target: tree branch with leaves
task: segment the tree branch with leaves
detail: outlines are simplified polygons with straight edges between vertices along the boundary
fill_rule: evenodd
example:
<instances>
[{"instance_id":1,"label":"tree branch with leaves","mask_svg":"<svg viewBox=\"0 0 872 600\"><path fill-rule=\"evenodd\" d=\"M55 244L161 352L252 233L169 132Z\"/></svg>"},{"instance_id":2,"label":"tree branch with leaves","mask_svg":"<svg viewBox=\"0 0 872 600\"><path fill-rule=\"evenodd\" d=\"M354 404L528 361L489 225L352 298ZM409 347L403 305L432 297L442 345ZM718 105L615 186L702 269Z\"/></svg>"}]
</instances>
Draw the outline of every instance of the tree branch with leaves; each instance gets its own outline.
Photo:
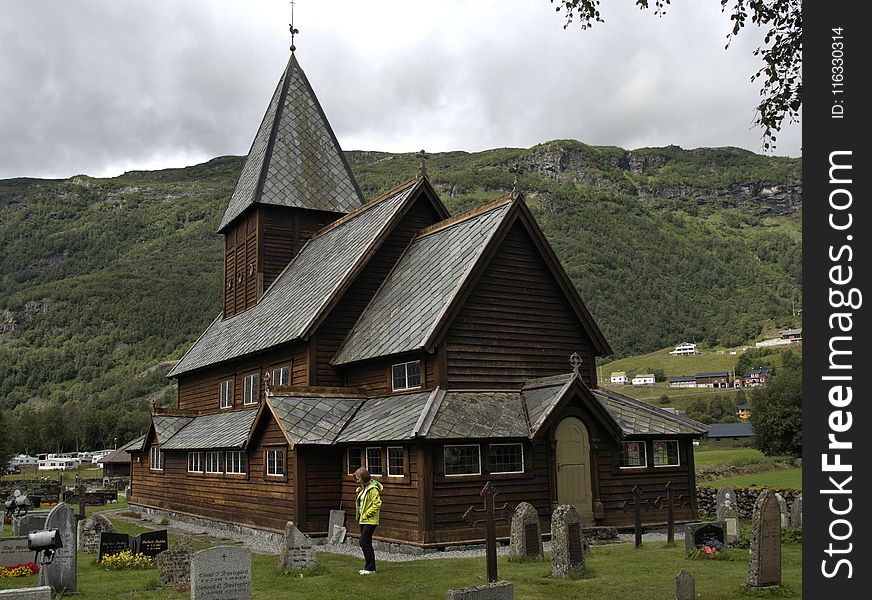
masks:
<instances>
[{"instance_id":1,"label":"tree branch with leaves","mask_svg":"<svg viewBox=\"0 0 872 600\"><path fill-rule=\"evenodd\" d=\"M720 0L722 12L729 13L732 26L727 36L726 49L749 21L766 30L763 45L754 50L754 54L762 60L763 66L749 78L753 81L761 81L760 102L756 108L754 123L762 129L762 146L764 151L770 151L776 147L776 133L780 131L785 119L792 123L798 122L802 99L802 0ZM566 16L565 29L576 23L583 30L590 29L596 22L604 22L599 9L601 0L550 0L558 12L563 11ZM653 8L654 15L663 16L671 0L635 0L636 5L643 10Z\"/></svg>"}]
</instances>

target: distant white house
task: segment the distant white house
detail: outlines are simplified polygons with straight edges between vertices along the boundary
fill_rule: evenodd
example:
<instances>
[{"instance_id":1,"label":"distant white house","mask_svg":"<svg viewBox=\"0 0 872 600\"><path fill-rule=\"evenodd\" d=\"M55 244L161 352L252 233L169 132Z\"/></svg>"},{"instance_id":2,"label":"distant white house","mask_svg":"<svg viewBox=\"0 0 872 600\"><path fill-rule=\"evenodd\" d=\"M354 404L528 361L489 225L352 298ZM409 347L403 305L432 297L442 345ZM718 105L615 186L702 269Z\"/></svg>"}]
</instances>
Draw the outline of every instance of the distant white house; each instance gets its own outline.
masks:
<instances>
[{"instance_id":1,"label":"distant white house","mask_svg":"<svg viewBox=\"0 0 872 600\"><path fill-rule=\"evenodd\" d=\"M677 345L674 350L668 354L675 355L695 355L699 354L697 348L697 344L688 342L684 342Z\"/></svg>"},{"instance_id":2,"label":"distant white house","mask_svg":"<svg viewBox=\"0 0 872 600\"><path fill-rule=\"evenodd\" d=\"M610 380L611 384L622 385L626 384L628 380L625 372L623 371L611 372Z\"/></svg>"},{"instance_id":3,"label":"distant white house","mask_svg":"<svg viewBox=\"0 0 872 600\"><path fill-rule=\"evenodd\" d=\"M697 381L695 376L687 376L683 375L681 376L669 377L668 379L670 387L676 387L693 388L697 387Z\"/></svg>"},{"instance_id":4,"label":"distant white house","mask_svg":"<svg viewBox=\"0 0 872 600\"><path fill-rule=\"evenodd\" d=\"M640 374L635 376L634 376L631 383L635 386L644 385L655 385L655 374Z\"/></svg>"}]
</instances>

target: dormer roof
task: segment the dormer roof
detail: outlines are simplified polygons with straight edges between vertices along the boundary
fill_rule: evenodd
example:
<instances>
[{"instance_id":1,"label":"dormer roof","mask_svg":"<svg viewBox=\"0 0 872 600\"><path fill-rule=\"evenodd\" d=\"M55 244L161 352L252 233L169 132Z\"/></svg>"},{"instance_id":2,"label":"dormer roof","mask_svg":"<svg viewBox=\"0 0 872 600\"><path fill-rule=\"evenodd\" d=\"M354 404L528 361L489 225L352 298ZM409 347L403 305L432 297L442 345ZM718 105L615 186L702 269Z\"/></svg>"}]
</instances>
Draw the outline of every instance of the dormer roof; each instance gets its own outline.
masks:
<instances>
[{"instance_id":1,"label":"dormer roof","mask_svg":"<svg viewBox=\"0 0 872 600\"><path fill-rule=\"evenodd\" d=\"M250 207L259 203L340 213L348 213L363 204L362 194L317 98L293 53L281 77L250 149L235 189L218 228L219 233Z\"/></svg>"}]
</instances>

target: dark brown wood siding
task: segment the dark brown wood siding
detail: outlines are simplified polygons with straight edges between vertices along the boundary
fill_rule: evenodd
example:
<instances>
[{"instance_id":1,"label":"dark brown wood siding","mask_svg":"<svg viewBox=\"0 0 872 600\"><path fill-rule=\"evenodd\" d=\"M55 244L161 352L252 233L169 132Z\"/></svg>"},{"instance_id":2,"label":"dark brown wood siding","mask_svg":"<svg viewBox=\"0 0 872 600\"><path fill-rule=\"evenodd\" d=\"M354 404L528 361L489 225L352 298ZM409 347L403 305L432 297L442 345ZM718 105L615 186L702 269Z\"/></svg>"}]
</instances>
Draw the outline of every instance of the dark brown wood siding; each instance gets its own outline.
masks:
<instances>
[{"instance_id":1,"label":"dark brown wood siding","mask_svg":"<svg viewBox=\"0 0 872 600\"><path fill-rule=\"evenodd\" d=\"M221 383L229 379L233 381L233 408L243 408L243 381L246 376L254 373L258 374L259 395L256 404L262 402L264 391L264 373L278 367L285 366L289 367L290 385L308 385L308 371L307 366L308 356L305 344L297 343L253 357L245 357L217 367L188 375L183 375L178 378L178 409L203 414L218 412L222 410L219 405Z\"/></svg>"},{"instance_id":2,"label":"dark brown wood siding","mask_svg":"<svg viewBox=\"0 0 872 600\"><path fill-rule=\"evenodd\" d=\"M256 303L258 296L258 274L260 270L257 248L258 240L258 223L259 215L257 211L250 211L235 222L225 235L224 318L229 318L246 310Z\"/></svg>"},{"instance_id":3,"label":"dark brown wood siding","mask_svg":"<svg viewBox=\"0 0 872 600\"><path fill-rule=\"evenodd\" d=\"M569 356L576 351L588 365L594 360L590 340L524 227L518 222L511 229L486 268L449 329L445 338L448 382L451 387L473 389L519 387L528 379L570 372ZM583 371L584 382L591 386L590 371Z\"/></svg>"},{"instance_id":4,"label":"dark brown wood siding","mask_svg":"<svg viewBox=\"0 0 872 600\"><path fill-rule=\"evenodd\" d=\"M348 446L353 448L370 446L382 448L384 454L388 446L396 446L403 447L407 474L402 477L394 477L382 476L376 478L385 486L381 494L382 504L380 516L380 523L375 535L376 539L415 543L422 543L419 525L417 455L417 445L395 443L374 443ZM348 447L343 447L341 458L342 467L341 494L342 505L347 512L346 526L350 535L359 535L359 527L356 521L356 492L357 486L352 476L347 473L347 455Z\"/></svg>"},{"instance_id":5,"label":"dark brown wood siding","mask_svg":"<svg viewBox=\"0 0 872 600\"><path fill-rule=\"evenodd\" d=\"M316 335L317 372L315 384L327 386L341 386L346 384L342 373L330 365L331 360L370 300L400 257L416 233L421 229L439 221L439 216L428 199L421 194L413 203L392 232L363 269L320 327Z\"/></svg>"},{"instance_id":6,"label":"dark brown wood siding","mask_svg":"<svg viewBox=\"0 0 872 600\"><path fill-rule=\"evenodd\" d=\"M288 520L294 520L293 471L294 457L276 423L272 420L263 419L256 431L253 446L247 450L248 471L246 475L187 473L188 452L165 452L164 471L152 471L149 467L149 456L147 451L138 462L134 456L132 464L133 478L133 503L195 515L224 522L240 523L257 527L281 531ZM265 475L264 453L267 448L281 448L285 451L287 475L282 478L272 478Z\"/></svg>"},{"instance_id":7,"label":"dark brown wood siding","mask_svg":"<svg viewBox=\"0 0 872 600\"><path fill-rule=\"evenodd\" d=\"M302 530L308 533L327 535L330 510L341 510L341 495L342 477L341 450L333 446L298 446L294 448L298 456L298 463L305 474L304 481L298 486L302 502L299 516Z\"/></svg>"},{"instance_id":8,"label":"dark brown wood siding","mask_svg":"<svg viewBox=\"0 0 872 600\"><path fill-rule=\"evenodd\" d=\"M335 220L341 214L268 205L263 205L257 208L262 213L260 243L262 255L262 291L266 291L282 271L314 233Z\"/></svg>"},{"instance_id":9,"label":"dark brown wood siding","mask_svg":"<svg viewBox=\"0 0 872 600\"><path fill-rule=\"evenodd\" d=\"M379 394L393 394L391 371L392 365L417 360L421 360L421 387L415 391L434 388L436 384L436 356L422 353L404 356L396 356L385 359L378 359L350 367L347 371L347 385L364 389Z\"/></svg>"}]
</instances>

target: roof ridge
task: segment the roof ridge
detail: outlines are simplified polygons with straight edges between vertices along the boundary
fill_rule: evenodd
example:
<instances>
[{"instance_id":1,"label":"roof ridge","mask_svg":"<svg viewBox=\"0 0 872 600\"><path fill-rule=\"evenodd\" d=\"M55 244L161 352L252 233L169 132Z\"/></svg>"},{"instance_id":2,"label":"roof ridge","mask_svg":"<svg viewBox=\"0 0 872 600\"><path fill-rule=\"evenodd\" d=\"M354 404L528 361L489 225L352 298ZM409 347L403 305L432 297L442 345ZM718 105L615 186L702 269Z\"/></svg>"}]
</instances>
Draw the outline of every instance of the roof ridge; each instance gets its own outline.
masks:
<instances>
[{"instance_id":1,"label":"roof ridge","mask_svg":"<svg viewBox=\"0 0 872 600\"><path fill-rule=\"evenodd\" d=\"M514 200L508 194L498 199L474 208L424 228L420 230L414 239L416 240L473 218L512 202Z\"/></svg>"},{"instance_id":2,"label":"roof ridge","mask_svg":"<svg viewBox=\"0 0 872 600\"><path fill-rule=\"evenodd\" d=\"M310 237L310 241L318 238L344 224L376 205L386 200L395 196L401 191L411 184L417 183L417 180L413 178L397 186L339 218L316 232Z\"/></svg>"}]
</instances>

